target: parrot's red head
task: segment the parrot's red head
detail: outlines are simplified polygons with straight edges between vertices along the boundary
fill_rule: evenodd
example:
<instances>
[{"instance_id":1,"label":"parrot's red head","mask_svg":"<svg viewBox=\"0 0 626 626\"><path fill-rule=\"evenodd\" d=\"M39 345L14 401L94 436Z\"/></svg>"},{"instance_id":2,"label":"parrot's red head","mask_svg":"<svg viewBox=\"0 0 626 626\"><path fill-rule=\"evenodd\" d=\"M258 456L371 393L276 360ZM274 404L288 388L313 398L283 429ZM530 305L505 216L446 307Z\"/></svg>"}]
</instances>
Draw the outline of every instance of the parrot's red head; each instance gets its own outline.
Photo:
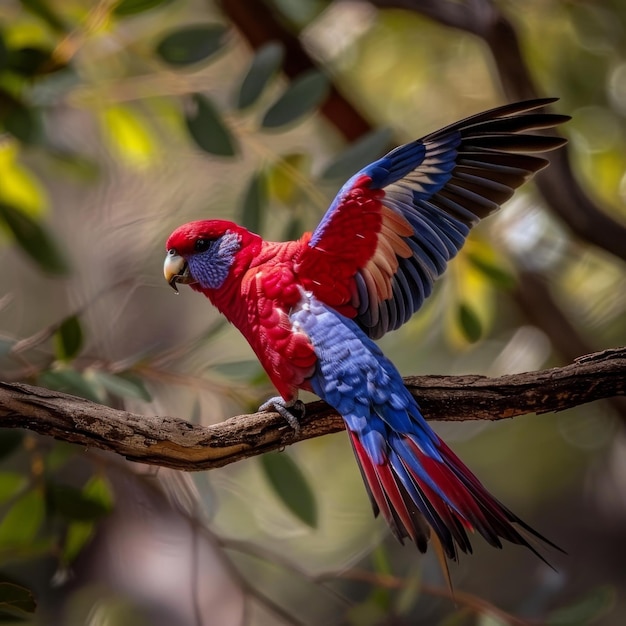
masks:
<instances>
[{"instance_id":1,"label":"parrot's red head","mask_svg":"<svg viewBox=\"0 0 626 626\"><path fill-rule=\"evenodd\" d=\"M195 289L201 291L219 289L225 282L237 260L239 251L249 244L251 240L260 238L232 222L221 220L203 220L188 223L177 228L169 237L166 244L167 254L164 265L164 275L169 284L177 292L177 283L189 284Z\"/></svg>"}]
</instances>

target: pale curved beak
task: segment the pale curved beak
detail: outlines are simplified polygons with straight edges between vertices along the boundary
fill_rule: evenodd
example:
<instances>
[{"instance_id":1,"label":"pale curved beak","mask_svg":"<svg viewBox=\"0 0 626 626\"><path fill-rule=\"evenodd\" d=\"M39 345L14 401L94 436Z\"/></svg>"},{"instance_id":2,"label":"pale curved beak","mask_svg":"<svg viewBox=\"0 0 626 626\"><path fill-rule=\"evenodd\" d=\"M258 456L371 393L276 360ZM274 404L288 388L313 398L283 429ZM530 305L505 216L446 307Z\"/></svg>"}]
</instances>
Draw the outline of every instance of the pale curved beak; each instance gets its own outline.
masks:
<instances>
[{"instance_id":1,"label":"pale curved beak","mask_svg":"<svg viewBox=\"0 0 626 626\"><path fill-rule=\"evenodd\" d=\"M189 284L190 283L195 282L189 272L187 263L184 258L177 254L175 249L168 250L164 264L164 276L169 285L178 293L177 283Z\"/></svg>"}]
</instances>

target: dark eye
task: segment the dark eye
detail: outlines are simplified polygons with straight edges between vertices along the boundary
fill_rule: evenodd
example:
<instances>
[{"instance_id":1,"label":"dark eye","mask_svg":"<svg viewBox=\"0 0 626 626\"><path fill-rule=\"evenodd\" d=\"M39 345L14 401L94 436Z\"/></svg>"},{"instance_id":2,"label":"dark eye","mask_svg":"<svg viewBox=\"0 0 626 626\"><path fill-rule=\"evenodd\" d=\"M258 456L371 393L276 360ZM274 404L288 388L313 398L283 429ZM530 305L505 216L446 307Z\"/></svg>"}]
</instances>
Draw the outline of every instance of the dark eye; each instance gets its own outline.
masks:
<instances>
[{"instance_id":1,"label":"dark eye","mask_svg":"<svg viewBox=\"0 0 626 626\"><path fill-rule=\"evenodd\" d=\"M211 244L211 240L203 238L200 238L195 241L194 247L194 251L197 252L203 252L207 250L210 246Z\"/></svg>"}]
</instances>

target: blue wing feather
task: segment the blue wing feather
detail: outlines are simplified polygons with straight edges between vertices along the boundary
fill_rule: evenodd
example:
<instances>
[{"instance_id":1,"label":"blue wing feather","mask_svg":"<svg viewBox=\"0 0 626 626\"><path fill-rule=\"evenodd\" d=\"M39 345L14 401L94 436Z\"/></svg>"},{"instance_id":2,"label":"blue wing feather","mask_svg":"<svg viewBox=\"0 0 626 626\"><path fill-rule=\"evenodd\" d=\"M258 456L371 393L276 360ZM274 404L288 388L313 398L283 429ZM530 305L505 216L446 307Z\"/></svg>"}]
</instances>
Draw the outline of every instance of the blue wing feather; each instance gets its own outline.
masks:
<instances>
[{"instance_id":1,"label":"blue wing feather","mask_svg":"<svg viewBox=\"0 0 626 626\"><path fill-rule=\"evenodd\" d=\"M354 303L356 323L373 339L404 324L430 294L434 283L463 245L472 226L511 197L515 189L548 163L546 159L530 153L555 149L566 141L562 138L531 133L535 130L553 127L567 120L567 116L535 111L555 100L543 99L507 105L470 117L420 139L399 147L361 170L343 186L312 236L308 246L324 251L331 239L335 255L357 243L358 233L339 232L333 227L338 215L345 211L359 211L359 205L345 200L356 186L383 191L378 201L409 225L413 233L400 235L410 250L409 256L397 253L397 258L389 259L389 253L372 250L371 262L378 267L355 267L353 276L358 302ZM389 283L389 295L381 296L376 280L372 280L372 270ZM379 242L395 230L397 223L391 223L379 233ZM385 270L391 265L398 267L391 276Z\"/></svg>"}]
</instances>

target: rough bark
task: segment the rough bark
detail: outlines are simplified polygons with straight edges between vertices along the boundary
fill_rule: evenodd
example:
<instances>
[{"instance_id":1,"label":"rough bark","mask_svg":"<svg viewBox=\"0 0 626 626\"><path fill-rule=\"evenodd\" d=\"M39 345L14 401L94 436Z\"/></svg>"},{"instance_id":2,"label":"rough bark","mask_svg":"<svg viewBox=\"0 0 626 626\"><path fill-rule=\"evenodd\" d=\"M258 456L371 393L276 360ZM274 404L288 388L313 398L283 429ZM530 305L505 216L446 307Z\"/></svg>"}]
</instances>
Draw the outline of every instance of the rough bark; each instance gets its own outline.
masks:
<instances>
[{"instance_id":1,"label":"rough bark","mask_svg":"<svg viewBox=\"0 0 626 626\"><path fill-rule=\"evenodd\" d=\"M196 471L219 467L303 440L343 430L343 420L323 402L308 403L299 434L294 433L278 414L265 412L234 417L212 426L195 425L175 417L146 416L112 408L70 395L24 384L0 383L0 426L27 429L81 446L108 450L135 461L189 471ZM432 420L498 420L533 412L540 413L559 411L599 399L626 395L626 347L583 356L565 367L493 378L478 376L433 376L407 377L405 383L419 402L426 417Z\"/></svg>"}]
</instances>

